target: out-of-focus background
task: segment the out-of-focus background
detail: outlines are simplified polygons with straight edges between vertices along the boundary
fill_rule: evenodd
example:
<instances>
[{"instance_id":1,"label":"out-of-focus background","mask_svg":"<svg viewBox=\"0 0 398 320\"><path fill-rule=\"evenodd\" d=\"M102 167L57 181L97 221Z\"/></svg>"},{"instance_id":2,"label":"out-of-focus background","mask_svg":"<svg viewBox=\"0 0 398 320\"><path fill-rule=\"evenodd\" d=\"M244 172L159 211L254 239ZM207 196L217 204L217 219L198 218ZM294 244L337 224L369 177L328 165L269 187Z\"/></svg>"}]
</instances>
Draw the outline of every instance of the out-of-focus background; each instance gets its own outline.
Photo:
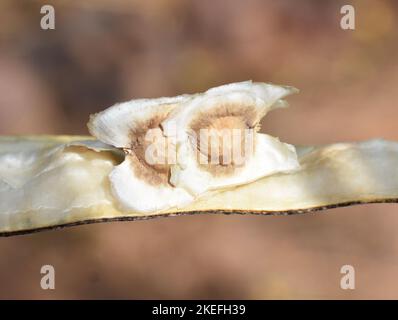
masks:
<instances>
[{"instance_id":1,"label":"out-of-focus background","mask_svg":"<svg viewBox=\"0 0 398 320\"><path fill-rule=\"evenodd\" d=\"M263 120L263 130L292 144L315 144L381 138L398 140L398 2L377 0L346 1L286 0L274 1L236 0L66 1L0 0L0 134L87 134L86 123L89 115L115 103L133 98L166 96L203 91L212 86L249 79L296 86L302 93L289 98L291 108L272 112ZM304 298L398 298L398 205L385 204L336 209L320 213L285 217L200 215L144 221L89 225L30 235L0 239L0 298L236 298L240 299ZM40 267L46 264L54 265L56 272L56 289L44 291L40 287ZM354 265L356 272L356 289L344 291L340 287L340 267L347 264ZM355 7L356 30L340 29L341 8L346 3ZM55 7L55 30L42 30L40 9L46 3Z\"/></svg>"}]
</instances>

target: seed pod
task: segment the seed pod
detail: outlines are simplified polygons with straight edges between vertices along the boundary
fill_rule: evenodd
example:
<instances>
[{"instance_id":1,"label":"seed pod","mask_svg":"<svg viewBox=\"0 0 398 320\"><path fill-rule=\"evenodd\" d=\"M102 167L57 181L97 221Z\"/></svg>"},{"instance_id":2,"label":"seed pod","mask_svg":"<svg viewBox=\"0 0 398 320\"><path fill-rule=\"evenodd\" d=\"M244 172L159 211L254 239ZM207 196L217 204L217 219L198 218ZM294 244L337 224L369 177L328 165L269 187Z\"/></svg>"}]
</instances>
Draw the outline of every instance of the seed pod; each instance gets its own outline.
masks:
<instances>
[{"instance_id":1,"label":"seed pod","mask_svg":"<svg viewBox=\"0 0 398 320\"><path fill-rule=\"evenodd\" d=\"M85 137L0 137L0 235L5 236L32 232L64 226L105 221L145 219L156 217L203 213L212 213L293 214L355 204L377 202L398 202L398 142L375 140L359 143L341 143L316 147L296 147L301 168L291 173L268 176L251 183L231 188L215 193L209 193L183 208L148 213L123 211L120 206L119 201L111 192L111 185L108 177L115 167L124 161L124 154L117 149L104 145Z\"/></svg>"},{"instance_id":2,"label":"seed pod","mask_svg":"<svg viewBox=\"0 0 398 320\"><path fill-rule=\"evenodd\" d=\"M211 89L201 94L155 99L140 99L116 105L91 117L88 125L91 133L97 138L76 136L0 137L0 235L10 235L70 225L103 221L145 219L153 217L200 213L237 213L282 214L299 213L346 205L375 202L398 202L398 142L375 140L359 143L343 143L314 147L294 147L266 134L257 133L261 118L274 108L285 107L284 97L297 91L293 88L262 83L242 82ZM225 135L238 132L238 137Z\"/></svg>"}]
</instances>

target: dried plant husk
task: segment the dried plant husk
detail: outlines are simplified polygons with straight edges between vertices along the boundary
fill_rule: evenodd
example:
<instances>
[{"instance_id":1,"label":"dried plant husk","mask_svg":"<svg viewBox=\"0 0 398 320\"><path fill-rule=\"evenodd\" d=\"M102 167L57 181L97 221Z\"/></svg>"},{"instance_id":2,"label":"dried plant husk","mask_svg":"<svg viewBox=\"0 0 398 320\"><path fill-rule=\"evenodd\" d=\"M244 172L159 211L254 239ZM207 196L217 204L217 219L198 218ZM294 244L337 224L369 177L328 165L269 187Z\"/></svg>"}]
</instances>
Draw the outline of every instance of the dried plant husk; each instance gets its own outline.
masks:
<instances>
[{"instance_id":1,"label":"dried plant husk","mask_svg":"<svg viewBox=\"0 0 398 320\"><path fill-rule=\"evenodd\" d=\"M124 160L124 152L102 143L90 137L78 136L46 136L14 137L0 137L0 235L4 236L27 233L66 226L104 221L146 219L163 216L171 216L187 214L210 213L295 214L336 207L364 203L389 202L398 202L398 142L376 140L354 143L338 143L329 145L304 147L296 146L301 169L294 172L269 176L241 186L207 193L183 208L148 213L128 212L122 209L112 194L109 179L109 175L114 168Z\"/></svg>"}]
</instances>

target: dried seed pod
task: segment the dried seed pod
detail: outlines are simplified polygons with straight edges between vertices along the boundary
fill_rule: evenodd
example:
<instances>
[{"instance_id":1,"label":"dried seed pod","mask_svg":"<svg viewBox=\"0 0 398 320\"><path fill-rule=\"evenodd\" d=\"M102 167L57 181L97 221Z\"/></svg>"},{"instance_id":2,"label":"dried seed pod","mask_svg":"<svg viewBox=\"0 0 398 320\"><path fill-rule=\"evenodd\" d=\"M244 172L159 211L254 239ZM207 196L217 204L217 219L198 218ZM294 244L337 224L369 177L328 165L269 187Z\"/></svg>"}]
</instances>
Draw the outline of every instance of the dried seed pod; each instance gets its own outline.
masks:
<instances>
[{"instance_id":1,"label":"dried seed pod","mask_svg":"<svg viewBox=\"0 0 398 320\"><path fill-rule=\"evenodd\" d=\"M63 226L101 221L143 219L152 217L206 212L275 214L298 213L352 204L376 202L398 202L398 143L379 140L357 143L341 143L317 147L295 147L281 142L276 138L257 132L261 118L272 109L285 106L284 97L298 90L292 88L261 83L243 82L217 87L198 95L133 101L116 105L90 118L89 129L101 142L90 137L47 136L39 137L0 137L0 235L10 235Z\"/></svg>"},{"instance_id":2,"label":"dried seed pod","mask_svg":"<svg viewBox=\"0 0 398 320\"><path fill-rule=\"evenodd\" d=\"M108 176L116 166L123 162L125 156L119 150L82 137L0 137L0 235L4 236L31 232L63 226L106 221L143 219L161 216L172 216L185 214L210 213L294 214L347 205L376 202L398 202L398 142L375 140L359 143L340 143L316 147L296 147L301 168L288 174L278 174L262 178L254 182L215 193L209 193L183 208L151 213L129 212L122 210L119 205L119 201L112 193Z\"/></svg>"}]
</instances>

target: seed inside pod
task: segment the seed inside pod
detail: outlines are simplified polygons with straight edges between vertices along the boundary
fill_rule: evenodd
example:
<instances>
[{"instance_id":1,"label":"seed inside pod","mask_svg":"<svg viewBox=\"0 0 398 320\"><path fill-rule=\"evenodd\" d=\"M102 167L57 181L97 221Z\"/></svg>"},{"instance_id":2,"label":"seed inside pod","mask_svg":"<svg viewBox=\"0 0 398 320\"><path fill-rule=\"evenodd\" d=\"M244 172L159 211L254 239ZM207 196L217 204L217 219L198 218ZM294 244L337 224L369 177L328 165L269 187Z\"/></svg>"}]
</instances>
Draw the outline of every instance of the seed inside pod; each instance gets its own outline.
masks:
<instances>
[{"instance_id":1,"label":"seed inside pod","mask_svg":"<svg viewBox=\"0 0 398 320\"><path fill-rule=\"evenodd\" d=\"M190 127L194 134L190 134L191 142L199 152L197 158L203 170L208 170L216 175L232 173L233 169L243 166L246 160L251 156L254 151L254 131L258 129L256 121L256 114L252 107L243 107L231 104L218 107L206 113L201 112L196 118L192 120ZM196 136L196 140L191 138Z\"/></svg>"},{"instance_id":2,"label":"seed inside pod","mask_svg":"<svg viewBox=\"0 0 398 320\"><path fill-rule=\"evenodd\" d=\"M196 195L212 190L248 183L264 176L280 172L293 171L299 167L295 150L293 146L281 142L276 138L266 135L257 133L261 118L265 116L267 112L275 108L287 106L281 98L298 91L293 88L261 83L253 83L248 81L211 89L184 102L174 109L162 124L165 134L169 137L173 136L171 128L175 127L177 146L177 164L172 166L170 180L173 185L188 190L191 194Z\"/></svg>"},{"instance_id":3,"label":"seed inside pod","mask_svg":"<svg viewBox=\"0 0 398 320\"><path fill-rule=\"evenodd\" d=\"M171 111L189 96L181 96L173 98L147 99L134 100L116 105L91 117L88 126L91 133L102 141L124 150L126 154L125 161L114 169L110 175L111 188L123 208L134 211L143 212L150 212L183 205L192 201L192 197L183 189L172 186L169 182L170 167L168 161L173 158L167 155L173 153L174 146L171 139L164 137L159 124L165 120Z\"/></svg>"}]
</instances>

